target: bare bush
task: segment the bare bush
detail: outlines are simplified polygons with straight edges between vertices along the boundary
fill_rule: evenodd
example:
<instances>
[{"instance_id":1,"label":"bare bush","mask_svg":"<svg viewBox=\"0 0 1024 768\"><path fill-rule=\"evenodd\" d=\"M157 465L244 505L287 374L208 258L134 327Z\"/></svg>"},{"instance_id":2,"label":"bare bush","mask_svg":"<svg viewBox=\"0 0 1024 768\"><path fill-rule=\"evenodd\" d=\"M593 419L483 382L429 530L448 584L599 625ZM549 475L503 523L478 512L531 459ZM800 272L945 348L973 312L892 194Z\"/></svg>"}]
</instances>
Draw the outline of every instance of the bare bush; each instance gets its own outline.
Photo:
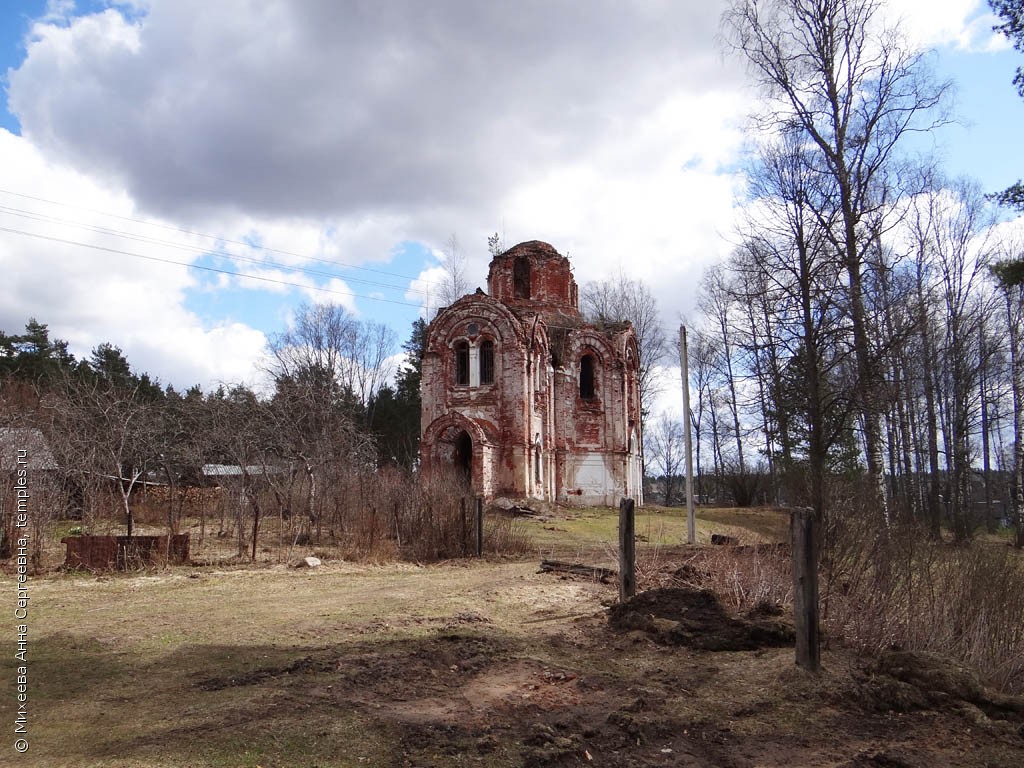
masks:
<instances>
[{"instance_id":1,"label":"bare bush","mask_svg":"<svg viewBox=\"0 0 1024 768\"><path fill-rule=\"evenodd\" d=\"M268 481L258 493L258 502L264 513L262 548L265 558L286 562L304 552L313 552L325 559L338 558L368 562L384 562L404 559L419 562L432 562L474 555L476 542L475 500L458 478L437 477L422 485L410 472L391 467L348 472L334 476L332 485L319 496L321 506L310 516L305 506L307 477L300 471L285 492ZM515 521L503 514L486 513L484 523L483 552L506 556L528 552L530 543ZM242 525L245 511L252 501L249 493L226 493L222 496L221 529L215 541L239 539L240 551L251 545L249 528Z\"/></svg>"},{"instance_id":2,"label":"bare bush","mask_svg":"<svg viewBox=\"0 0 1024 768\"><path fill-rule=\"evenodd\" d=\"M1003 546L978 542L970 546L955 546L929 539L918 527L879 529L864 515L849 515L832 523L826 537L824 562L827 568L821 614L827 634L859 647L871 650L897 648L935 652L950 657L976 669L991 684L1007 692L1024 692L1024 563L1018 554Z\"/></svg>"},{"instance_id":3,"label":"bare bush","mask_svg":"<svg viewBox=\"0 0 1024 768\"><path fill-rule=\"evenodd\" d=\"M932 540L920 526L883 526L871 512L858 509L857 500L867 498L853 486L832 488L834 497L823 535L821 620L826 638L871 652L899 649L932 652L969 666L988 684L1008 693L1024 693L1024 558L1012 547L980 540L966 546ZM762 605L790 606L793 595L790 549L783 545L709 547L689 552L682 561L669 561L656 551L651 562L638 566L639 582L645 587L683 586L714 591L724 603L743 611Z\"/></svg>"},{"instance_id":4,"label":"bare bush","mask_svg":"<svg viewBox=\"0 0 1024 768\"><path fill-rule=\"evenodd\" d=\"M722 603L743 611L767 604L778 607L792 604L792 582L790 556L787 549L777 545L758 545L754 546L728 546L703 548L693 553L672 573L672 584L701 589L709 589L717 594Z\"/></svg>"}]
</instances>

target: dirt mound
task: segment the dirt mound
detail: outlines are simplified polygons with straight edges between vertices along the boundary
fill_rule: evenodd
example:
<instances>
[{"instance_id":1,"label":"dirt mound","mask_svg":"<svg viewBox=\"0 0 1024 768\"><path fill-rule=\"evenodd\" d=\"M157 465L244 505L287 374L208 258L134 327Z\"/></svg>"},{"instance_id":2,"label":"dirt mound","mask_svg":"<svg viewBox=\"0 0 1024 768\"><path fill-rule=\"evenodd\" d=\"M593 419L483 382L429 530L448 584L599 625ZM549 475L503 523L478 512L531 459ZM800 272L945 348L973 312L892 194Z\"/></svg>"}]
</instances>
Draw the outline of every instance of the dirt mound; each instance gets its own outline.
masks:
<instances>
[{"instance_id":1,"label":"dirt mound","mask_svg":"<svg viewBox=\"0 0 1024 768\"><path fill-rule=\"evenodd\" d=\"M1024 724L1024 697L1002 694L985 687L975 674L963 666L947 658L931 653L911 651L891 651L882 654L866 668L857 683L859 697L868 709L884 712L908 712L918 710L948 710L970 715L978 721L997 720Z\"/></svg>"},{"instance_id":2,"label":"dirt mound","mask_svg":"<svg viewBox=\"0 0 1024 768\"><path fill-rule=\"evenodd\" d=\"M839 768L925 768L927 762L923 760L913 761L901 752L893 752L885 750L868 750L858 755L850 761L842 764Z\"/></svg>"},{"instance_id":3,"label":"dirt mound","mask_svg":"<svg viewBox=\"0 0 1024 768\"><path fill-rule=\"evenodd\" d=\"M731 616L712 591L681 588L663 588L642 592L627 602L612 607L609 617L610 626L619 630L642 631L658 644L683 646L710 651L739 651L790 645L794 642L793 627L781 618L781 611L769 606L759 606L744 616Z\"/></svg>"}]
</instances>

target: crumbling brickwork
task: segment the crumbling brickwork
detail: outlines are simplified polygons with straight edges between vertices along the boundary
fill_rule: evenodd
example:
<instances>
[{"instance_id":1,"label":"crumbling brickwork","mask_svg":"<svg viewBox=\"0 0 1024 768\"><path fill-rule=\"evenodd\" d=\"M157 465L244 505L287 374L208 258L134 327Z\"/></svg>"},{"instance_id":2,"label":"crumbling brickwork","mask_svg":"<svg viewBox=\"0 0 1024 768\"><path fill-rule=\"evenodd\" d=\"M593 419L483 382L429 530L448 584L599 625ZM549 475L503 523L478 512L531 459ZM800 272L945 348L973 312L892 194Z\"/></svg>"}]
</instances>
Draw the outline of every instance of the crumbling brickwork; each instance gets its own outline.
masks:
<instances>
[{"instance_id":1,"label":"crumbling brickwork","mask_svg":"<svg viewBox=\"0 0 1024 768\"><path fill-rule=\"evenodd\" d=\"M428 475L451 471L464 476L475 492L486 497L532 498L589 505L614 505L622 495L643 501L637 344L632 325L624 323L599 328L583 321L578 308L578 289L568 260L547 243L529 240L496 256L490 263L487 294L479 289L440 311L429 327L422 371L421 470Z\"/></svg>"}]
</instances>

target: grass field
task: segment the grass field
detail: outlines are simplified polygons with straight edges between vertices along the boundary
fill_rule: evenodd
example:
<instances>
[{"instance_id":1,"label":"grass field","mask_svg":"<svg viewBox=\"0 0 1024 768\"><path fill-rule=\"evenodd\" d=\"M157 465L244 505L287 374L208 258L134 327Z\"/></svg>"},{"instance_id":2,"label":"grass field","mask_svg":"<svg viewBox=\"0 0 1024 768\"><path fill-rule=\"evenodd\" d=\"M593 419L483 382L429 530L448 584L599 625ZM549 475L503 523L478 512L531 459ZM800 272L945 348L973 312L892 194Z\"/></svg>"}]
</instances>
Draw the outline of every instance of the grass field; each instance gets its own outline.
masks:
<instances>
[{"instance_id":1,"label":"grass field","mask_svg":"<svg viewBox=\"0 0 1024 768\"><path fill-rule=\"evenodd\" d=\"M614 565L615 510L562 511L547 519L519 521L537 549L524 558L454 561L424 567L407 563L372 565L330 561L313 571L272 564L232 567L178 567L142 574L93 575L56 573L30 579L27 753L15 753L13 578L2 579L10 605L3 627L9 648L0 657L6 691L0 709L9 737L0 743L0 766L168 766L276 767L525 765L680 766L1013 766L1024 764L1024 736L1003 721L941 708L906 712L874 711L859 700L866 663L837 647L826 652L826 673L812 678L793 667L791 647L715 653L655 642L641 631L611 631L604 613L616 599L616 585L538 572L539 559L549 554ZM744 543L778 540L787 527L784 517L769 511L707 510L699 515L699 542L714 532L735 535ZM640 557L657 552L673 568L687 529L684 511L652 508L637 516Z\"/></svg>"}]
</instances>

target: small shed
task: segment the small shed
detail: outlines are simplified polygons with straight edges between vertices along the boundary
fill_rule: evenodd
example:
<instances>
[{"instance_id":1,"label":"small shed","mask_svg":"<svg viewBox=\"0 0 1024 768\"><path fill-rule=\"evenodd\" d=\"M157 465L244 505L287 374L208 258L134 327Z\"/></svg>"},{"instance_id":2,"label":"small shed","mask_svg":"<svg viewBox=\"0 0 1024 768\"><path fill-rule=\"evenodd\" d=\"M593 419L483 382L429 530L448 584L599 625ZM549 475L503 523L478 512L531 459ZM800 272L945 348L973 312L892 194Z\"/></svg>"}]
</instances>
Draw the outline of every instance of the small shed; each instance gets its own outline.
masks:
<instances>
[{"instance_id":1,"label":"small shed","mask_svg":"<svg viewBox=\"0 0 1024 768\"><path fill-rule=\"evenodd\" d=\"M55 478L58 467L48 443L39 428L23 428L2 427L0 431L0 560L12 556L17 529L25 527L50 512L53 504L52 493L57 484Z\"/></svg>"}]
</instances>

